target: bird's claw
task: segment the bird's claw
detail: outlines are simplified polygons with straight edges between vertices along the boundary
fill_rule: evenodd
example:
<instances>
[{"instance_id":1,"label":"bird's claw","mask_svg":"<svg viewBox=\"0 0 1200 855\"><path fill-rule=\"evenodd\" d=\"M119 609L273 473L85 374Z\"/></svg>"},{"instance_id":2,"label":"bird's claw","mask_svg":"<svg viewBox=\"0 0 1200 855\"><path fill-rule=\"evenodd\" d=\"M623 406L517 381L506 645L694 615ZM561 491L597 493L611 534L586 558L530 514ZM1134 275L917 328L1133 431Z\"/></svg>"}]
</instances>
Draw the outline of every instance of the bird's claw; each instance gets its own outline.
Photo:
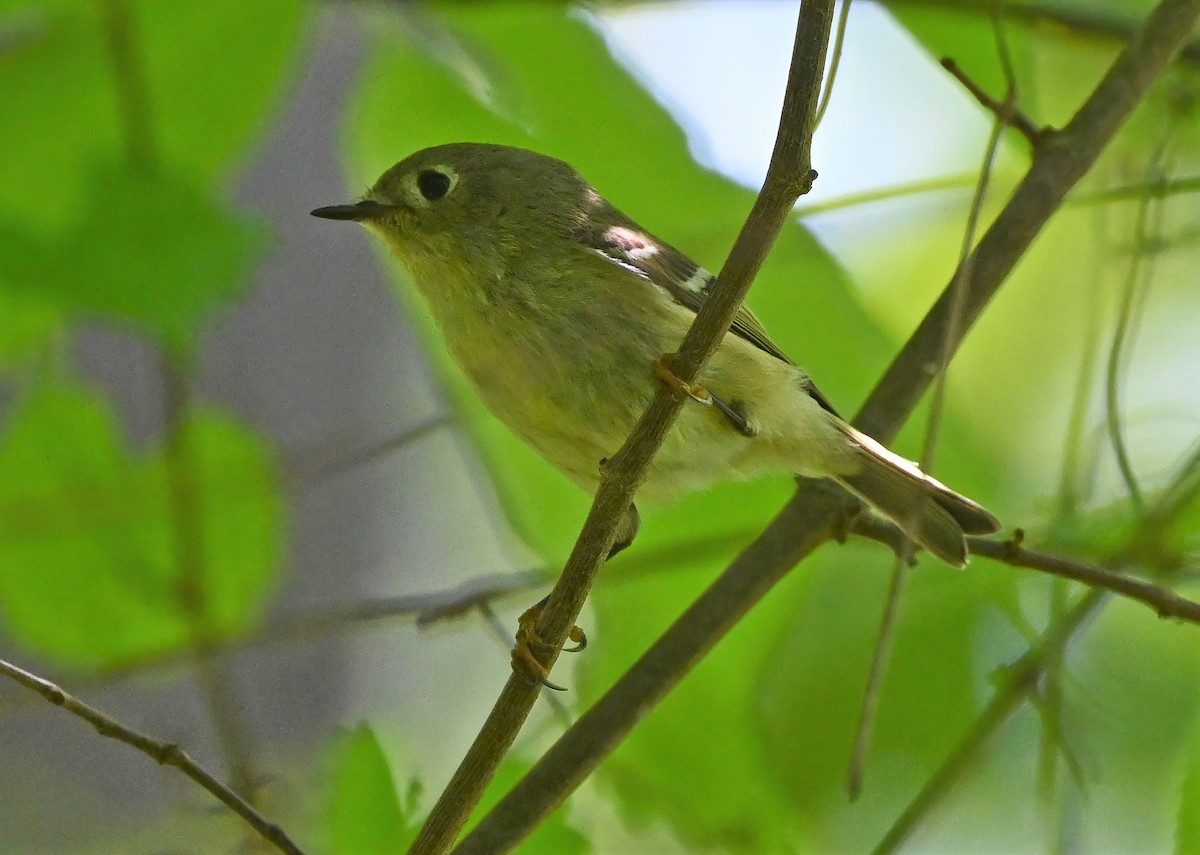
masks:
<instances>
[{"instance_id":1,"label":"bird's claw","mask_svg":"<svg viewBox=\"0 0 1200 855\"><path fill-rule=\"evenodd\" d=\"M656 361L654 371L656 377L669 387L683 392L694 401L704 406L713 406L713 397L705 388L696 383L687 383L676 376L668 364L670 355L663 355Z\"/></svg>"},{"instance_id":2,"label":"bird's claw","mask_svg":"<svg viewBox=\"0 0 1200 855\"><path fill-rule=\"evenodd\" d=\"M537 649L548 653L552 651L552 646L543 641L537 632L537 625L545 604L543 600L523 613L519 618L511 660L513 672L527 674L535 683L555 691L566 691L565 687L549 681L549 671L533 650ZM568 634L568 639L574 642L574 646L562 648L562 652L571 653L580 652L587 647L588 639L583 629L573 625Z\"/></svg>"}]
</instances>

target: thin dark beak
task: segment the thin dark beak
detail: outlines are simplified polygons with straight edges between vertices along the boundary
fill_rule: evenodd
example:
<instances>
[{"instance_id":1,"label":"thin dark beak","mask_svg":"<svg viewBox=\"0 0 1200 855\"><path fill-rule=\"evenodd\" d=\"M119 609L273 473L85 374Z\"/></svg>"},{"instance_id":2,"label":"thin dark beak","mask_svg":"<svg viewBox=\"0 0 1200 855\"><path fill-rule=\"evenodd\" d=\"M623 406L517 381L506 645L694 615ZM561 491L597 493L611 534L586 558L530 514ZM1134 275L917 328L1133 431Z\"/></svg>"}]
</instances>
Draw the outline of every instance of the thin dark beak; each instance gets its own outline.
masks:
<instances>
[{"instance_id":1,"label":"thin dark beak","mask_svg":"<svg viewBox=\"0 0 1200 855\"><path fill-rule=\"evenodd\" d=\"M333 220L356 221L361 221L383 216L394 211L396 206L384 204L371 200L363 200L357 203L336 205L318 208L310 212L312 216Z\"/></svg>"}]
</instances>

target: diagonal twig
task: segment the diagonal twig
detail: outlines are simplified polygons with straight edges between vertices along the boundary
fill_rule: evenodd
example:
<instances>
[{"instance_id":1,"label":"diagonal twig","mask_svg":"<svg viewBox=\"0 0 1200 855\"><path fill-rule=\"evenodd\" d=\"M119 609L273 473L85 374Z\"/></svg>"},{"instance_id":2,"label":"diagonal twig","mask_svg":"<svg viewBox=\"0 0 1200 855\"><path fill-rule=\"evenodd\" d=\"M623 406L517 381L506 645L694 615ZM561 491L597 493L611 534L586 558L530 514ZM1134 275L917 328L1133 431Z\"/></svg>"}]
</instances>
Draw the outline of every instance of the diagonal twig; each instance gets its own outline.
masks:
<instances>
[{"instance_id":1,"label":"diagonal twig","mask_svg":"<svg viewBox=\"0 0 1200 855\"><path fill-rule=\"evenodd\" d=\"M999 730L1038 687L1048 669L1061 659L1071 642L1110 602L1114 591L1146 603L1165 616L1185 617L1184 611L1194 611L1171 600L1172 592L1144 597L1146 583L1120 573L1087 565L1077 565L1056 557L1022 550L1019 543L1011 545L992 541L998 559L1021 566L1050 571L1094 585L1046 629L1039 640L1008 669L1002 682L967 732L888 829L873 852L879 855L896 851L951 788L977 756L987 740ZM1192 455L1154 506L1139 518L1138 528L1126 544L1101 563L1118 569L1127 566L1135 556L1141 556L1159 540L1161 528L1191 506L1200 485L1197 474L1200 456ZM1151 562L1163 570L1178 570L1171 555Z\"/></svg>"},{"instance_id":2,"label":"diagonal twig","mask_svg":"<svg viewBox=\"0 0 1200 855\"><path fill-rule=\"evenodd\" d=\"M834 0L803 0L799 14L790 72L775 146L765 182L708 299L696 317L671 364L672 372L686 384L693 382L728 329L766 255L800 195L808 191L815 176L811 166L811 137L834 11ZM614 542L617 526L626 514L656 452L688 397L683 391L663 385L622 448L602 469L600 488L562 576L549 597L536 630L552 652L543 664L549 669L571 629L599 569ZM452 845L528 715L540 689L526 677L511 676L484 725L438 802L410 851L424 855L444 852Z\"/></svg>"},{"instance_id":3,"label":"diagonal twig","mask_svg":"<svg viewBox=\"0 0 1200 855\"><path fill-rule=\"evenodd\" d=\"M1014 103L1015 88L1010 77L1008 94L1003 101L998 101L965 73L953 58L946 57L940 60L941 66L963 86L981 106L990 112L1004 125L1011 126L1025 137L1032 147L1036 147L1051 130L1043 126L1039 126Z\"/></svg>"},{"instance_id":4,"label":"diagonal twig","mask_svg":"<svg viewBox=\"0 0 1200 855\"><path fill-rule=\"evenodd\" d=\"M968 541L971 554L1014 567L1034 570L1060 578L1081 583L1093 588L1103 589L1148 606L1159 616L1200 625L1200 603L1182 596L1169 588L1110 568L1101 563L1093 563L1024 547L1024 531L1017 529L1012 537L1002 540L969 536ZM904 533L888 521L876 516L864 514L855 519L852 529L854 534L887 545L894 551L900 551L905 541Z\"/></svg>"},{"instance_id":5,"label":"diagonal twig","mask_svg":"<svg viewBox=\"0 0 1200 855\"><path fill-rule=\"evenodd\" d=\"M630 731L790 568L838 531L838 515L845 512L847 499L822 482L808 482L767 528L602 698L575 723L460 844L460 853L505 852L555 809ZM1036 149L1028 172L971 255L974 274L965 290L960 337L966 333L1069 192L1087 172L1151 86L1175 59L1200 15L1200 0L1164 0L1153 10L1074 117ZM950 288L942 294L876 386L855 421L857 427L887 443L894 436L932 380L930 366L938 365L955 295Z\"/></svg>"},{"instance_id":6,"label":"diagonal twig","mask_svg":"<svg viewBox=\"0 0 1200 855\"><path fill-rule=\"evenodd\" d=\"M945 404L948 370L960 333L964 293L973 274L972 248L977 241L980 221L992 180L992 175L1004 128L1020 114L1016 106L1018 89L1005 32L1002 7L998 1L993 7L992 21L997 55L1005 77L1006 89L1004 102L989 102L994 114L993 126L984 153L967 217L959 254L958 273L950 286L954 296L944 336L925 432L925 437L918 465L924 472L932 472ZM891 649L900 619L900 605L911 568L914 544L907 540L898 549L867 679L847 775L847 792L853 802L860 794L874 731L883 684L890 664ZM981 91L963 75L961 78L978 98ZM954 74L957 68L943 59L943 65Z\"/></svg>"},{"instance_id":7,"label":"diagonal twig","mask_svg":"<svg viewBox=\"0 0 1200 855\"><path fill-rule=\"evenodd\" d=\"M268 841L280 851L294 855L303 855L303 850L277 825L266 818L243 798L193 759L176 744L156 739L126 726L107 714L69 694L57 685L8 662L0 659L0 673L43 697L47 701L86 721L101 735L124 743L144 753L162 765L174 766L244 819L264 839Z\"/></svg>"}]
</instances>

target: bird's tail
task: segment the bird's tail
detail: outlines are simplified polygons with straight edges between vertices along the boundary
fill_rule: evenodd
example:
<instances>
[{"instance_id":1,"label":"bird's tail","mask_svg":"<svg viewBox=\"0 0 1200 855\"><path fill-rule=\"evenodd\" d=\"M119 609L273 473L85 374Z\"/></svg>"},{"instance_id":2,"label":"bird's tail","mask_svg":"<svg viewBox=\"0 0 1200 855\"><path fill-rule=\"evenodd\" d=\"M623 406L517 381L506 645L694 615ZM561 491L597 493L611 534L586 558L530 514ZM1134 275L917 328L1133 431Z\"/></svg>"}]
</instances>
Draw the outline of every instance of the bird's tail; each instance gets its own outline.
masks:
<instances>
[{"instance_id":1,"label":"bird's tail","mask_svg":"<svg viewBox=\"0 0 1200 855\"><path fill-rule=\"evenodd\" d=\"M968 558L965 535L988 534L1001 529L1000 521L982 506L920 471L915 464L889 451L877 442L847 425L851 440L859 451L861 467L856 473L836 477L838 482L896 523L908 536L935 556L956 567L962 567Z\"/></svg>"}]
</instances>

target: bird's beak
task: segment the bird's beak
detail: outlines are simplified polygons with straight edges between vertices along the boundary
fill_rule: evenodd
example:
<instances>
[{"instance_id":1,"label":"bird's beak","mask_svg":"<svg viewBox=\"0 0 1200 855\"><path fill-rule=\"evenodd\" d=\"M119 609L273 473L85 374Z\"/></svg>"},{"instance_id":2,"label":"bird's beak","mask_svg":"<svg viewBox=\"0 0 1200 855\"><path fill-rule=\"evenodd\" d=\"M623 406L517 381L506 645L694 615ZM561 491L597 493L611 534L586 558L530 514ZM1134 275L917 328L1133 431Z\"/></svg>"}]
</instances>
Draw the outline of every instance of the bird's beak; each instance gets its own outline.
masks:
<instances>
[{"instance_id":1,"label":"bird's beak","mask_svg":"<svg viewBox=\"0 0 1200 855\"><path fill-rule=\"evenodd\" d=\"M397 206L380 203L370 199L366 199L356 203L336 205L318 208L310 212L312 216L333 220L362 221L380 217L395 211Z\"/></svg>"}]
</instances>

